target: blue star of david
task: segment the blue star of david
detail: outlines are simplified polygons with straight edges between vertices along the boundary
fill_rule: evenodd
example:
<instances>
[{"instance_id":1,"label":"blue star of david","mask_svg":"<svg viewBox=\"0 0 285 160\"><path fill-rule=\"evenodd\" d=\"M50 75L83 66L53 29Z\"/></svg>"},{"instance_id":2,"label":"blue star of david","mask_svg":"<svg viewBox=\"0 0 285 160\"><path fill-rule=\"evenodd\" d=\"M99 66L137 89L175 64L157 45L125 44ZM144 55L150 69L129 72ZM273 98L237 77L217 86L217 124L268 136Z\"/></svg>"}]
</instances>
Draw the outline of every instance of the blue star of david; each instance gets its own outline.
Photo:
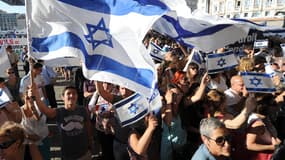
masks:
<instances>
[{"instance_id":1,"label":"blue star of david","mask_svg":"<svg viewBox=\"0 0 285 160\"><path fill-rule=\"evenodd\" d=\"M155 49L153 51L154 54L158 54L159 51Z\"/></svg>"},{"instance_id":2,"label":"blue star of david","mask_svg":"<svg viewBox=\"0 0 285 160\"><path fill-rule=\"evenodd\" d=\"M220 58L222 59L219 59L217 65L220 65L218 66L223 67L223 65L226 65L225 59L224 58Z\"/></svg>"},{"instance_id":3,"label":"blue star of david","mask_svg":"<svg viewBox=\"0 0 285 160\"><path fill-rule=\"evenodd\" d=\"M250 83L251 85L255 85L257 88L257 86L262 84L261 81L262 80L255 77L250 79Z\"/></svg>"},{"instance_id":4,"label":"blue star of david","mask_svg":"<svg viewBox=\"0 0 285 160\"><path fill-rule=\"evenodd\" d=\"M137 110L139 109L139 105L135 103L132 103L130 107L128 107L128 111L129 110L131 114L136 114Z\"/></svg>"},{"instance_id":5,"label":"blue star of david","mask_svg":"<svg viewBox=\"0 0 285 160\"><path fill-rule=\"evenodd\" d=\"M86 25L89 33L88 35L84 35L87 41L92 44L92 49L95 50L99 45L103 44L108 46L112 48L113 48L112 39L112 37L110 33L108 27L107 29L103 18L101 18L101 19L97 25L87 24ZM100 40L96 39L96 35L95 37L96 31L98 34L98 31L103 31L105 33L106 37L106 39Z\"/></svg>"}]
</instances>

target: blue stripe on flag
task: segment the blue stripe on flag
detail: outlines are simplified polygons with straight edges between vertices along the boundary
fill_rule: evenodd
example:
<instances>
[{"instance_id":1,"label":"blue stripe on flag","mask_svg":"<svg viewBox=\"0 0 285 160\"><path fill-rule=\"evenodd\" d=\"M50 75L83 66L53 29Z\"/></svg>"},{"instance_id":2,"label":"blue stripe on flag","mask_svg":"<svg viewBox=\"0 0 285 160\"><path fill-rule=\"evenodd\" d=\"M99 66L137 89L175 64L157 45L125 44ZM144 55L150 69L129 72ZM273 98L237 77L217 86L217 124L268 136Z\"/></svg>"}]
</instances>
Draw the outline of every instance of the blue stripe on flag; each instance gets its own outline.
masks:
<instances>
[{"instance_id":1,"label":"blue stripe on flag","mask_svg":"<svg viewBox=\"0 0 285 160\"><path fill-rule=\"evenodd\" d=\"M199 32L195 33L190 31L191 29L190 27L189 30L184 29L176 19L172 17L164 15L164 16L161 17L163 18L170 23L171 23L176 30L179 35L180 35L179 37L183 37L184 38L191 37L198 37L211 35L219 31L228 27L232 26L234 24L218 24L214 26L207 28ZM177 39L178 37L173 37L171 37Z\"/></svg>"},{"instance_id":2,"label":"blue stripe on flag","mask_svg":"<svg viewBox=\"0 0 285 160\"><path fill-rule=\"evenodd\" d=\"M248 72L241 72L240 75L243 76L259 76L271 78L273 77L269 74L263 73Z\"/></svg>"},{"instance_id":3,"label":"blue stripe on flag","mask_svg":"<svg viewBox=\"0 0 285 160\"><path fill-rule=\"evenodd\" d=\"M244 19L240 19L238 18L234 19L236 18L232 19L231 20L239 22L244 22L252 24L258 26L263 27L266 25L262 24L258 24L251 21Z\"/></svg>"},{"instance_id":4,"label":"blue stripe on flag","mask_svg":"<svg viewBox=\"0 0 285 160\"><path fill-rule=\"evenodd\" d=\"M131 12L135 12L146 16L156 15L160 15L169 9L168 8L164 3L163 3L157 0L81 0L83 1L75 0L58 0L60 1L67 4L87 10L97 12L108 14L117 15L125 15Z\"/></svg>"},{"instance_id":5,"label":"blue stripe on flag","mask_svg":"<svg viewBox=\"0 0 285 160\"><path fill-rule=\"evenodd\" d=\"M224 67L226 68L214 69L208 69L208 72L211 73L215 73L223 71L232 69L238 65L231 65L233 66Z\"/></svg>"},{"instance_id":6,"label":"blue stripe on flag","mask_svg":"<svg viewBox=\"0 0 285 160\"><path fill-rule=\"evenodd\" d=\"M277 90L274 88L247 88L246 86L247 91L251 92L249 91L262 92L271 92L269 93L274 92Z\"/></svg>"},{"instance_id":7,"label":"blue stripe on flag","mask_svg":"<svg viewBox=\"0 0 285 160\"><path fill-rule=\"evenodd\" d=\"M215 58L222 57L230 55L234 54L233 53L233 51L227 51L227 52L216 54L208 54L208 58Z\"/></svg>"},{"instance_id":8,"label":"blue stripe on flag","mask_svg":"<svg viewBox=\"0 0 285 160\"><path fill-rule=\"evenodd\" d=\"M142 96L138 93L135 93L135 94L125 99L120 102L117 103L113 105L115 108L119 108L136 99L136 98L140 98Z\"/></svg>"},{"instance_id":9,"label":"blue stripe on flag","mask_svg":"<svg viewBox=\"0 0 285 160\"><path fill-rule=\"evenodd\" d=\"M155 43L154 42L150 42L152 46L156 48L157 50L161 51L163 49Z\"/></svg>"},{"instance_id":10,"label":"blue stripe on flag","mask_svg":"<svg viewBox=\"0 0 285 160\"><path fill-rule=\"evenodd\" d=\"M118 62L113 59L110 58L103 55L89 55L86 50L84 44L80 38L76 34L69 32L65 32L58 35L56 35L44 38L33 38L32 41L32 45L33 49L37 52L48 52L55 51L63 47L71 47L79 49L83 54L85 58L85 62L86 68L90 70L94 70L103 71L115 74L124 77L144 86L150 88L152 88L152 80L151 78L147 79L142 77L154 77L154 73L151 70L139 68L135 68L127 66ZM101 64L100 69L98 66L99 62Z\"/></svg>"},{"instance_id":11,"label":"blue stripe on flag","mask_svg":"<svg viewBox=\"0 0 285 160\"><path fill-rule=\"evenodd\" d=\"M200 64L202 64L202 61L199 51L195 52L194 51L193 60L194 60Z\"/></svg>"},{"instance_id":12,"label":"blue stripe on flag","mask_svg":"<svg viewBox=\"0 0 285 160\"><path fill-rule=\"evenodd\" d=\"M144 115L147 114L148 110L149 109L146 109L139 114L134 117L123 122L121 122L121 125L124 126L135 121L136 120L140 118Z\"/></svg>"},{"instance_id":13,"label":"blue stripe on flag","mask_svg":"<svg viewBox=\"0 0 285 160\"><path fill-rule=\"evenodd\" d=\"M263 33L284 33L285 31L285 29L271 29L263 31Z\"/></svg>"},{"instance_id":14,"label":"blue stripe on flag","mask_svg":"<svg viewBox=\"0 0 285 160\"><path fill-rule=\"evenodd\" d=\"M157 61L162 62L163 60L163 58L161 58L151 53L152 54L150 54L153 59Z\"/></svg>"}]
</instances>

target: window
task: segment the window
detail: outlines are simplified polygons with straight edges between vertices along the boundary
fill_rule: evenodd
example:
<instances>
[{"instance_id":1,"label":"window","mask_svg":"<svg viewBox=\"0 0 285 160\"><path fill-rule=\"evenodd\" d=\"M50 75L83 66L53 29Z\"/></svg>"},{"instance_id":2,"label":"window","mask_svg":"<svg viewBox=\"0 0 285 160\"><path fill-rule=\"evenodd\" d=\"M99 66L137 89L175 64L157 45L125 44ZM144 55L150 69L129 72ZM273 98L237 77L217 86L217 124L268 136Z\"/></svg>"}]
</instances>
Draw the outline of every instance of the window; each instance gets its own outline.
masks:
<instances>
[{"instance_id":1,"label":"window","mask_svg":"<svg viewBox=\"0 0 285 160\"><path fill-rule=\"evenodd\" d=\"M252 1L248 0L245 0L244 3L244 8L247 9L250 7L250 2Z\"/></svg>"},{"instance_id":2,"label":"window","mask_svg":"<svg viewBox=\"0 0 285 160\"><path fill-rule=\"evenodd\" d=\"M224 4L225 3L221 2L219 4L219 11L222 12L224 11Z\"/></svg>"},{"instance_id":3,"label":"window","mask_svg":"<svg viewBox=\"0 0 285 160\"><path fill-rule=\"evenodd\" d=\"M214 8L214 12L217 12L218 10L218 8L215 4Z\"/></svg>"},{"instance_id":4,"label":"window","mask_svg":"<svg viewBox=\"0 0 285 160\"><path fill-rule=\"evenodd\" d=\"M230 18L230 15L228 15L225 17Z\"/></svg>"},{"instance_id":5,"label":"window","mask_svg":"<svg viewBox=\"0 0 285 160\"><path fill-rule=\"evenodd\" d=\"M241 1L239 0L235 2L235 8L240 8L241 4Z\"/></svg>"},{"instance_id":6,"label":"window","mask_svg":"<svg viewBox=\"0 0 285 160\"><path fill-rule=\"evenodd\" d=\"M266 0L265 5L267 7L271 7L272 3L272 0Z\"/></svg>"},{"instance_id":7,"label":"window","mask_svg":"<svg viewBox=\"0 0 285 160\"><path fill-rule=\"evenodd\" d=\"M236 14L232 17L235 18L240 18L240 14Z\"/></svg>"},{"instance_id":8,"label":"window","mask_svg":"<svg viewBox=\"0 0 285 160\"><path fill-rule=\"evenodd\" d=\"M252 17L257 17L261 14L258 12L254 12L253 14L252 12Z\"/></svg>"},{"instance_id":9,"label":"window","mask_svg":"<svg viewBox=\"0 0 285 160\"><path fill-rule=\"evenodd\" d=\"M270 11L265 11L265 16L269 16L270 15Z\"/></svg>"},{"instance_id":10,"label":"window","mask_svg":"<svg viewBox=\"0 0 285 160\"><path fill-rule=\"evenodd\" d=\"M285 1L285 0L277 0L277 5L284 5Z\"/></svg>"},{"instance_id":11,"label":"window","mask_svg":"<svg viewBox=\"0 0 285 160\"><path fill-rule=\"evenodd\" d=\"M233 10L233 2L232 1L228 1L227 6L227 10L229 11Z\"/></svg>"},{"instance_id":12,"label":"window","mask_svg":"<svg viewBox=\"0 0 285 160\"><path fill-rule=\"evenodd\" d=\"M254 5L253 3L254 8L258 8L260 5L260 0L254 0Z\"/></svg>"},{"instance_id":13,"label":"window","mask_svg":"<svg viewBox=\"0 0 285 160\"><path fill-rule=\"evenodd\" d=\"M248 17L248 13L244 13L244 17Z\"/></svg>"}]
</instances>

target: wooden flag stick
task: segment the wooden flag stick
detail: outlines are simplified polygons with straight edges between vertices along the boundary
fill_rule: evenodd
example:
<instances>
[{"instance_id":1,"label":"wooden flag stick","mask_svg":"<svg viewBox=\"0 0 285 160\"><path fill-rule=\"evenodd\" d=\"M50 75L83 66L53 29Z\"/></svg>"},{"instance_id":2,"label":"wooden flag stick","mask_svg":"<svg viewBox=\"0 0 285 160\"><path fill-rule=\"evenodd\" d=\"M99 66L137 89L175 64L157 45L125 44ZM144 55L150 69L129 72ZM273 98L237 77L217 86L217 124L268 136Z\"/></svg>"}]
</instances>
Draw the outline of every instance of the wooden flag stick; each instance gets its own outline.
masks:
<instances>
[{"instance_id":1,"label":"wooden flag stick","mask_svg":"<svg viewBox=\"0 0 285 160\"><path fill-rule=\"evenodd\" d=\"M40 118L39 114L35 106L35 104L34 106L36 99L35 101L35 97L33 94L32 97L31 96L33 103L31 104L31 108L33 115L33 117L37 120L41 119ZM31 57L29 57L30 73L30 81L31 87L35 87L33 86L34 84L34 80L33 67L34 63Z\"/></svg>"}]
</instances>

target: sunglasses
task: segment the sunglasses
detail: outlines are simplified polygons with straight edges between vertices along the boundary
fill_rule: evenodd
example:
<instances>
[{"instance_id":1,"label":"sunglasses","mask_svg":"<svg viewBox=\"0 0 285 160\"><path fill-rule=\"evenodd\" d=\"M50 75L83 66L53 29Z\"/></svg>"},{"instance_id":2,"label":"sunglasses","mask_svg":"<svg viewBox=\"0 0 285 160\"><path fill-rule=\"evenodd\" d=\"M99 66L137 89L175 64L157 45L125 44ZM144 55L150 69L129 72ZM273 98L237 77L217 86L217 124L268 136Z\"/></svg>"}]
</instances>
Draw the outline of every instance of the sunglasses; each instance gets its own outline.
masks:
<instances>
[{"instance_id":1,"label":"sunglasses","mask_svg":"<svg viewBox=\"0 0 285 160\"><path fill-rule=\"evenodd\" d=\"M14 72L6 72L9 74L14 74Z\"/></svg>"},{"instance_id":2,"label":"sunglasses","mask_svg":"<svg viewBox=\"0 0 285 160\"><path fill-rule=\"evenodd\" d=\"M209 137L204 135L206 137L210 140L216 141L215 142L216 144L220 146L224 146L225 142L228 141L226 142L231 143L232 140L232 136L230 135L222 136L218 137L215 139L213 139Z\"/></svg>"},{"instance_id":3,"label":"sunglasses","mask_svg":"<svg viewBox=\"0 0 285 160\"><path fill-rule=\"evenodd\" d=\"M10 146L16 142L16 140L12 140L8 141L5 142L1 143L0 144L0 149L6 149L10 147Z\"/></svg>"}]
</instances>

